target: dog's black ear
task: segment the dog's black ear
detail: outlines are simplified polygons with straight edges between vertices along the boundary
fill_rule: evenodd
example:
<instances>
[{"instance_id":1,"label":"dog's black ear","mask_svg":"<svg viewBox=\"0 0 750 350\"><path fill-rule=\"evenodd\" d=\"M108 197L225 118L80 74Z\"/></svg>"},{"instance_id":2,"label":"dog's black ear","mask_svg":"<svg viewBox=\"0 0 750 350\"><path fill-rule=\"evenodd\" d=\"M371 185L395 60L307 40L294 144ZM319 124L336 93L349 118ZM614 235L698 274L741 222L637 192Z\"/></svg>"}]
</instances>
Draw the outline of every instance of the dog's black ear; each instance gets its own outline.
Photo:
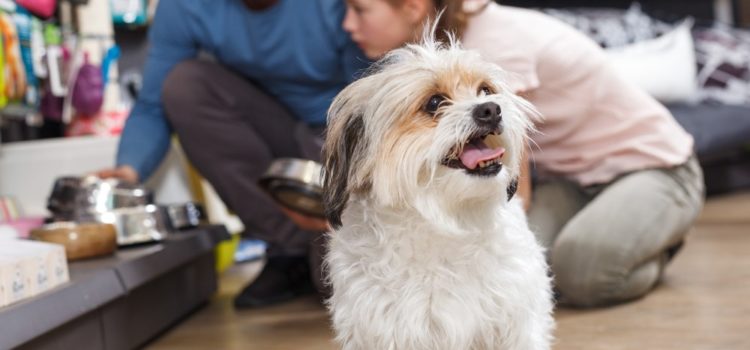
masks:
<instances>
[{"instance_id":1,"label":"dog's black ear","mask_svg":"<svg viewBox=\"0 0 750 350\"><path fill-rule=\"evenodd\" d=\"M506 190L507 194L507 200L510 201L517 191L518 185L518 178L514 178L509 185Z\"/></svg>"},{"instance_id":2,"label":"dog's black ear","mask_svg":"<svg viewBox=\"0 0 750 350\"><path fill-rule=\"evenodd\" d=\"M364 136L364 122L361 115L355 115L348 118L343 126L328 133L326 142L323 151L323 158L325 162L323 185L323 201L326 218L333 229L341 226L341 215L347 203L352 190L350 186L351 167L357 163L355 159L361 157L361 147L358 147Z\"/></svg>"}]
</instances>

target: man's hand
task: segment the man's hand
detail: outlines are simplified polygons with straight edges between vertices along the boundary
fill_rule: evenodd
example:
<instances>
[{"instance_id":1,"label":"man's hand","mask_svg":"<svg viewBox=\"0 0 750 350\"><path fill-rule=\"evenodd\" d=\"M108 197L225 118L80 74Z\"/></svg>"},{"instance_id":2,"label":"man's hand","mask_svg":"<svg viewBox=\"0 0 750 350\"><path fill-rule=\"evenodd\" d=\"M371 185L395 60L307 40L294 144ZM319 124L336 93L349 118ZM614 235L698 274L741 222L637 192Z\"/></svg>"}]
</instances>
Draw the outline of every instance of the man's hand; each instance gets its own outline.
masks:
<instances>
[{"instance_id":1,"label":"man's hand","mask_svg":"<svg viewBox=\"0 0 750 350\"><path fill-rule=\"evenodd\" d=\"M329 231L330 227L326 219L305 215L280 205L280 209L300 228L304 230L315 232L322 232Z\"/></svg>"},{"instance_id":2,"label":"man's hand","mask_svg":"<svg viewBox=\"0 0 750 350\"><path fill-rule=\"evenodd\" d=\"M127 165L123 165L116 168L111 169L107 169L99 170L93 174L103 179L110 178L116 178L123 181L134 184L138 183L139 179L138 174L135 169Z\"/></svg>"}]
</instances>

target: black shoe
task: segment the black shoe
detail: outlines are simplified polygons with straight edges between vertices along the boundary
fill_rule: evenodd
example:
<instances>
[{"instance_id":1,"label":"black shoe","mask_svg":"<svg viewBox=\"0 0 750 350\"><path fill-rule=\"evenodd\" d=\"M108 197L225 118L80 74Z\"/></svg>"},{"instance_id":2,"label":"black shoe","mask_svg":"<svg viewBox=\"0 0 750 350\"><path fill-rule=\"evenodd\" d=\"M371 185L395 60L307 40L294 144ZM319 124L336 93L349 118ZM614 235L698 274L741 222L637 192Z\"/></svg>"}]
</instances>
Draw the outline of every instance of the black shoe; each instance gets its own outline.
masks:
<instances>
[{"instance_id":1,"label":"black shoe","mask_svg":"<svg viewBox=\"0 0 750 350\"><path fill-rule=\"evenodd\" d=\"M671 261L683 247L685 243L685 240L683 240L670 247L666 250L667 258L667 262Z\"/></svg>"},{"instance_id":2,"label":"black shoe","mask_svg":"<svg viewBox=\"0 0 750 350\"><path fill-rule=\"evenodd\" d=\"M234 300L234 306L237 308L254 308L272 305L287 301L299 296L314 293L314 288L310 279L310 272L307 257L273 257L268 259L259 276L246 287L242 291Z\"/></svg>"}]
</instances>

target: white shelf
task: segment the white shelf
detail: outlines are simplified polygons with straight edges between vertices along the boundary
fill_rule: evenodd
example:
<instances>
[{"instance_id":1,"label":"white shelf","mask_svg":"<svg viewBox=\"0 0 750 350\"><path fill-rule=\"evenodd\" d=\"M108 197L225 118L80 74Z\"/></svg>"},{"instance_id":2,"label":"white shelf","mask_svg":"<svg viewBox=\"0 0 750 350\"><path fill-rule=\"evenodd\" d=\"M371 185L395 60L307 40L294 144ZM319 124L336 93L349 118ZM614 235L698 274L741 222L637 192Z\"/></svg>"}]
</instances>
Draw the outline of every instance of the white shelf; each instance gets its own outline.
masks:
<instances>
[{"instance_id":1,"label":"white shelf","mask_svg":"<svg viewBox=\"0 0 750 350\"><path fill-rule=\"evenodd\" d=\"M119 137L76 137L9 143L0 145L0 195L11 196L18 200L21 207L27 216L47 216L46 203L55 179L62 176L81 176L97 170L114 166ZM174 203L191 201L192 198L181 151L173 147L155 175L145 185L154 190L157 203Z\"/></svg>"}]
</instances>

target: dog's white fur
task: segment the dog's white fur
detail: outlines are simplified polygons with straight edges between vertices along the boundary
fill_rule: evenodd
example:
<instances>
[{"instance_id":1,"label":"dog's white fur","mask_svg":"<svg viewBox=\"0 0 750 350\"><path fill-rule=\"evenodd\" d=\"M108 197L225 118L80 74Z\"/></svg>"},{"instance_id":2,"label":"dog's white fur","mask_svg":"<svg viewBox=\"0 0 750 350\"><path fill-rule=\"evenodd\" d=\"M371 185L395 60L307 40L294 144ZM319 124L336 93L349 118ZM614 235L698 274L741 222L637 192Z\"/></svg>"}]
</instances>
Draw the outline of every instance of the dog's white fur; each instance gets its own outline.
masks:
<instances>
[{"instance_id":1,"label":"dog's white fur","mask_svg":"<svg viewBox=\"0 0 750 350\"><path fill-rule=\"evenodd\" d=\"M330 235L326 267L333 292L329 302L336 338L344 349L438 350L485 349L549 349L553 324L549 276L543 252L528 227L519 198L507 199L506 189L518 176L521 155L534 109L505 86L506 73L473 52L463 50L454 40L445 45L428 38L420 45L411 45L392 51L365 77L351 84L336 97L329 111L329 129L324 151L326 165L325 198L328 217L336 229ZM471 115L474 107L489 100L501 105L504 133L489 136L486 143L506 148L501 172L495 176L481 177L441 164L478 129ZM425 111L425 102L436 93L448 97L434 116ZM481 93L481 86L489 87L492 94Z\"/></svg>"}]
</instances>

